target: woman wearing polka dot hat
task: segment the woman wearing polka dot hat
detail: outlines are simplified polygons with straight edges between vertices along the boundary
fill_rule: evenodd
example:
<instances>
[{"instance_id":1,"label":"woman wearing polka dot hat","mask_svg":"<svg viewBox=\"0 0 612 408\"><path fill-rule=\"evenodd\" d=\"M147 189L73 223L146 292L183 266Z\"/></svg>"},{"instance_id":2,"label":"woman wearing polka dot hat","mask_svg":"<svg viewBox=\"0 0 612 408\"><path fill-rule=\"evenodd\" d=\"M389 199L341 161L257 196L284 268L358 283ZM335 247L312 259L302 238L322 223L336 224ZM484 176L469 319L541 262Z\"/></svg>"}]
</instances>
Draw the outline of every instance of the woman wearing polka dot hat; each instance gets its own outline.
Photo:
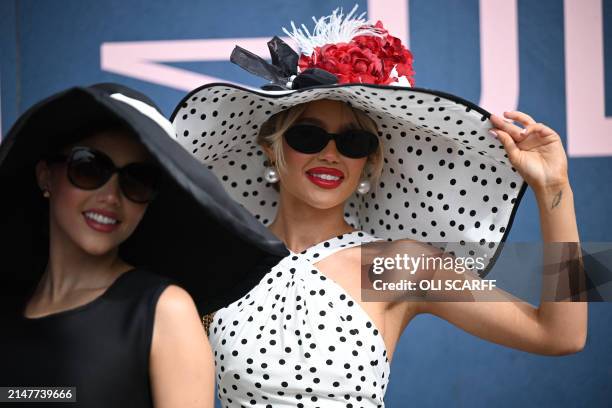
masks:
<instances>
[{"instance_id":1,"label":"woman wearing polka dot hat","mask_svg":"<svg viewBox=\"0 0 612 408\"><path fill-rule=\"evenodd\" d=\"M566 354L582 349L586 334L586 304L543 303L539 310L522 302L359 302L361 267L360 244L384 240L409 240L431 254L431 242L442 241L454 256L472 255L487 260L478 273L483 278L492 267L528 183L534 190L539 204L544 241L578 242L578 237L565 154L558 134L521 112L506 112L507 121L457 96L413 86L412 54L379 23L373 24L353 15L355 9L345 17L338 11L317 21L312 35L306 27L287 32L300 47L300 55L275 36L269 43L272 64L237 46L231 61L271 81L260 92L228 84L207 84L191 92L177 107L172 117L178 141L220 178L229 193L285 243L291 252L240 299L216 312L209 334L215 354L219 397L223 406L324 407L381 407L389 378L390 361L400 335L412 318L420 313L432 313L481 338L533 353Z\"/></svg>"}]
</instances>

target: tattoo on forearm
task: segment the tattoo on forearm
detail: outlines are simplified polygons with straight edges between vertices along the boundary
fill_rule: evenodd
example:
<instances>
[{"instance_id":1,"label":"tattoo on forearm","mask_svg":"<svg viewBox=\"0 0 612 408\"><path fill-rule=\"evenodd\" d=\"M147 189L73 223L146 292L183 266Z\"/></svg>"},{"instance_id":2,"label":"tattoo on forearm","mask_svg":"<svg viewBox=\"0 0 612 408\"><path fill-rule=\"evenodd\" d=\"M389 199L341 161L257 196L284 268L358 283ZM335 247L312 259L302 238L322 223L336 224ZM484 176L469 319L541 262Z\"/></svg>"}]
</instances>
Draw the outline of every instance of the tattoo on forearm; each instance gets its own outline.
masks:
<instances>
[{"instance_id":1,"label":"tattoo on forearm","mask_svg":"<svg viewBox=\"0 0 612 408\"><path fill-rule=\"evenodd\" d=\"M559 204L561 200L562 195L562 191L559 191L553 198L551 209L552 209L559 205Z\"/></svg>"}]
</instances>

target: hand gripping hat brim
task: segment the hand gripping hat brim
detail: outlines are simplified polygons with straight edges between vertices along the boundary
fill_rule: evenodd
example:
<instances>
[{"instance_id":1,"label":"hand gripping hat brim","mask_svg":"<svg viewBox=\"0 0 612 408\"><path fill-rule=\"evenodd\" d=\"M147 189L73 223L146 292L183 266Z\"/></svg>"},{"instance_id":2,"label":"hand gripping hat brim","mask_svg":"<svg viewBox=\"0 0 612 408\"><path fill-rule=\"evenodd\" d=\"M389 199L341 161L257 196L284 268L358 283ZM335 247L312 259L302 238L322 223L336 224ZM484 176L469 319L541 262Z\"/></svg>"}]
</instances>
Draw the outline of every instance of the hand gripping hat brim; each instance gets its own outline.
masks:
<instances>
[{"instance_id":1,"label":"hand gripping hat brim","mask_svg":"<svg viewBox=\"0 0 612 408\"><path fill-rule=\"evenodd\" d=\"M2 217L0 241L3 282L2 299L22 300L33 288L45 267L48 256L48 238L44 233L44 223L48 222L48 208L35 179L35 165L45 152L72 142L79 130L90 124L118 120L131 129L164 171L164 180L160 193L149 206L140 224L133 234L120 248L121 257L132 264L172 278L191 293L202 315L216 310L243 295L272 266L288 253L284 245L227 194L215 176L206 169L171 138L172 127L150 100L134 90L115 84L99 84L88 87L75 87L54 95L33 106L19 118L0 146L0 185L3 191L0 206Z\"/></svg>"},{"instance_id":2,"label":"hand gripping hat brim","mask_svg":"<svg viewBox=\"0 0 612 408\"><path fill-rule=\"evenodd\" d=\"M329 99L342 101L364 112L376 123L384 149L384 164L379 183L365 196L353 195L346 204L345 217L352 226L388 240L411 239L432 243L444 243L445 249L457 256L483 257L485 266L477 272L483 277L489 272L510 229L515 212L527 185L509 161L503 145L487 131L493 127L489 119L490 114L482 108L457 96L429 89L366 84L325 85L285 91L259 91L223 83L216 83L203 86L189 93L176 108L171 118L178 142L217 176L231 196L243 205L266 226L273 221L278 207L279 193L263 179L265 155L256 141L261 125L276 113L296 105L320 99Z\"/></svg>"}]
</instances>

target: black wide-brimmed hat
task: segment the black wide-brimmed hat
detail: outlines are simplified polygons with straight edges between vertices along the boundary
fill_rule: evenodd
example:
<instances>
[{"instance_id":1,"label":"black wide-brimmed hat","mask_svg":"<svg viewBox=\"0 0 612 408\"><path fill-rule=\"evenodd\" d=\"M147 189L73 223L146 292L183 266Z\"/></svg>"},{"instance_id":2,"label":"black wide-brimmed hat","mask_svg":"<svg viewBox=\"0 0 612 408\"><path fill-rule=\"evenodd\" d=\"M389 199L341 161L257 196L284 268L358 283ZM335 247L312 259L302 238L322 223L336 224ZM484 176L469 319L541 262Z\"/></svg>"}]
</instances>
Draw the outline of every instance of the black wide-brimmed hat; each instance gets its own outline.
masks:
<instances>
[{"instance_id":1,"label":"black wide-brimmed hat","mask_svg":"<svg viewBox=\"0 0 612 408\"><path fill-rule=\"evenodd\" d=\"M35 164L47 153L75 141L80 137L79 130L96 123L119 122L133 132L162 169L164 176L159 195L151 202L141 222L135 231L120 247L120 255L129 263L172 278L193 295L201 315L216 310L241 296L288 252L284 245L227 194L217 178L172 139L172 126L150 99L138 92L118 84L98 84L87 87L77 87L55 94L33 106L20 117L0 145L0 246L1 300L16 305L31 291L43 272L48 259L48 236L43 232L48 221L48 205L41 192L35 177Z\"/></svg>"},{"instance_id":2,"label":"black wide-brimmed hat","mask_svg":"<svg viewBox=\"0 0 612 408\"><path fill-rule=\"evenodd\" d=\"M384 164L378 184L365 195L354 194L346 203L344 218L354 227L388 240L413 239L438 246L457 256L482 257L485 266L477 271L482 278L490 271L509 232L513 218L527 184L510 162L502 144L488 132L493 126L485 109L460 97L436 90L414 87L411 53L378 22L374 24L354 15L355 8L347 16L336 10L332 15L318 19L312 33L305 26L287 32L301 48L299 54L277 36L268 42L272 64L237 46L232 54L231 61L269 81L260 91L225 83L206 84L192 91L178 104L171 118L178 142L203 163L219 178L230 195L246 207L266 226L274 221L280 192L263 178L266 156L256 141L261 126L275 114L300 104L323 99L338 100L364 112L376 123L384 153Z\"/></svg>"}]
</instances>

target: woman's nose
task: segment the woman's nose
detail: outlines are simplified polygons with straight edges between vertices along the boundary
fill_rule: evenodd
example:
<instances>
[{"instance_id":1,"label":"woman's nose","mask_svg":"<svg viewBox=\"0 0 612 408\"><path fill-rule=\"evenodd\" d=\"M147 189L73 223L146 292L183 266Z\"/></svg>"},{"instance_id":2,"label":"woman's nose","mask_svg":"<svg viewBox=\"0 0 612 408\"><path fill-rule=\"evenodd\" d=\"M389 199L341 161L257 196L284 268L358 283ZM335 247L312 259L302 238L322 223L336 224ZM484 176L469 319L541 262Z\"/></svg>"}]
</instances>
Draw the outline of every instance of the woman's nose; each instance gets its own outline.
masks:
<instances>
[{"instance_id":1,"label":"woman's nose","mask_svg":"<svg viewBox=\"0 0 612 408\"><path fill-rule=\"evenodd\" d=\"M330 140L323 150L319 153L319 159L328 161L333 162L337 162L339 159L339 153L337 150L336 144L334 140Z\"/></svg>"},{"instance_id":2,"label":"woman's nose","mask_svg":"<svg viewBox=\"0 0 612 408\"><path fill-rule=\"evenodd\" d=\"M98 191L98 196L101 201L114 205L118 205L120 200L121 190L119 184L118 178L118 174L114 174Z\"/></svg>"}]
</instances>

